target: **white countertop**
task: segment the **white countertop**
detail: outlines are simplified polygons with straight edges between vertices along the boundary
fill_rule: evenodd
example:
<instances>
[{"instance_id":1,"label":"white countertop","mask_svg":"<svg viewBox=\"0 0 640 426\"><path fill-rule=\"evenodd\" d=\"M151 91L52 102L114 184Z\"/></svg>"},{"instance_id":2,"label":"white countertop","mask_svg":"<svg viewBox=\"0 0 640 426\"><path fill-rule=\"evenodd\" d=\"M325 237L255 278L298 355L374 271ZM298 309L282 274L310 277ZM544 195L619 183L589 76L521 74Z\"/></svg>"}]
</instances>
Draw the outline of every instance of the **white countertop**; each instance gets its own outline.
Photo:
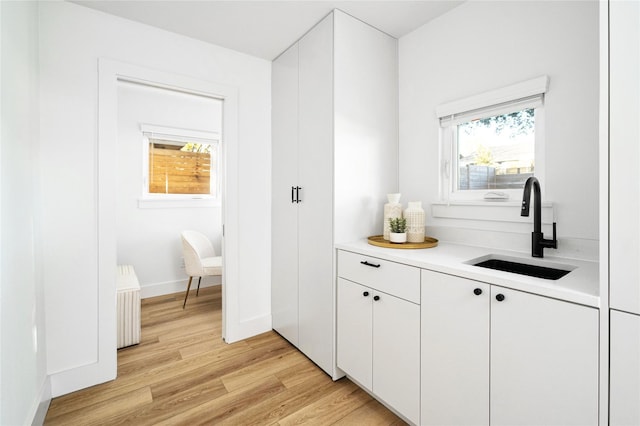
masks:
<instances>
[{"instance_id":1,"label":"white countertop","mask_svg":"<svg viewBox=\"0 0 640 426\"><path fill-rule=\"evenodd\" d=\"M440 242L437 247L426 249L398 249L378 247L368 244L367 239L348 243L336 244L336 248L386 260L444 273L514 289L598 308L599 304L599 266L597 262L560 258L547 255L553 250L545 249L545 259L536 259L523 253ZM529 263L542 261L541 266L545 262L570 266L575 268L568 274L557 280L549 280L479 267L463 263L488 254L493 254L522 259L523 262Z\"/></svg>"}]
</instances>

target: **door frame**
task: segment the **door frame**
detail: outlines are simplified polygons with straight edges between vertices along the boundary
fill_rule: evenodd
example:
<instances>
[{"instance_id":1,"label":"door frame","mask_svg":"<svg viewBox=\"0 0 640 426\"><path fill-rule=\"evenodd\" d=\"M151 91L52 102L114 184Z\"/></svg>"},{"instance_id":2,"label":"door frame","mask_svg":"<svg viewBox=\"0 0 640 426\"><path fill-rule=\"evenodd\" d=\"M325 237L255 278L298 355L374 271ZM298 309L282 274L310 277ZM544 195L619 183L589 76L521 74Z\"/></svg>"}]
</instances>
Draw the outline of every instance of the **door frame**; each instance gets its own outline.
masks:
<instances>
[{"instance_id":1,"label":"door frame","mask_svg":"<svg viewBox=\"0 0 640 426\"><path fill-rule=\"evenodd\" d=\"M119 81L128 81L144 85L215 98L223 101L222 133L220 146L222 203L222 252L224 273L222 277L222 338L226 339L229 334L229 326L237 323L238 285L238 167L238 88L173 73L156 70L103 58L98 60L98 134L97 161L98 261L98 349L100 369L107 375L115 374L117 367L117 340L115 299L116 295L117 243L116 239L117 149L117 90Z\"/></svg>"}]
</instances>

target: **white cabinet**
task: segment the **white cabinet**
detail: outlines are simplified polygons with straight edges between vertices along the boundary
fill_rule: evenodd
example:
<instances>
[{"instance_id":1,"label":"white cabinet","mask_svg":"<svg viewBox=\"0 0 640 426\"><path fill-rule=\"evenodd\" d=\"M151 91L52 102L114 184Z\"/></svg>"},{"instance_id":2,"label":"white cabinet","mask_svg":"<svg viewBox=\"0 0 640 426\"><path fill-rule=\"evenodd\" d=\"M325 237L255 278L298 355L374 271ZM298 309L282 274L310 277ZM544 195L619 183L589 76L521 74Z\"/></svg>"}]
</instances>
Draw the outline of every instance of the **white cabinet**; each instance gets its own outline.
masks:
<instances>
[{"instance_id":1,"label":"white cabinet","mask_svg":"<svg viewBox=\"0 0 640 426\"><path fill-rule=\"evenodd\" d=\"M419 278L419 269L341 251L339 255L339 271L337 299L337 365L351 378L400 414L415 424L419 424L420 366L420 307L418 303L420 297ZM400 276L387 275L387 271L400 270ZM393 294L393 286L400 289L398 293ZM408 299L400 298L397 294L405 294ZM358 282L351 281L342 277L345 276Z\"/></svg>"},{"instance_id":2,"label":"white cabinet","mask_svg":"<svg viewBox=\"0 0 640 426\"><path fill-rule=\"evenodd\" d=\"M508 289L493 286L491 295L490 384L490 422L491 426L506 425L598 425L598 313L597 309Z\"/></svg>"},{"instance_id":3,"label":"white cabinet","mask_svg":"<svg viewBox=\"0 0 640 426\"><path fill-rule=\"evenodd\" d=\"M444 274L422 270L421 330L421 417L423 425L489 425L489 325L490 285Z\"/></svg>"},{"instance_id":4,"label":"white cabinet","mask_svg":"<svg viewBox=\"0 0 640 426\"><path fill-rule=\"evenodd\" d=\"M611 426L634 425L640 425L640 316L612 310L610 320L610 399L609 420Z\"/></svg>"},{"instance_id":5,"label":"white cabinet","mask_svg":"<svg viewBox=\"0 0 640 426\"><path fill-rule=\"evenodd\" d=\"M298 208L293 202L295 195L295 187L289 192L281 189L298 182L298 169L294 167L274 167L272 173L272 187L280 189L272 191L272 201L274 208L272 216L272 266L272 293L271 304L273 328L294 345L298 346L298 239L294 232L298 227ZM298 45L296 44L280 56L272 65L272 90L274 94L272 98L272 158L273 164L297 164L298 152L297 136L298 96ZM284 233L285 238L279 237L275 232Z\"/></svg>"},{"instance_id":6,"label":"white cabinet","mask_svg":"<svg viewBox=\"0 0 640 426\"><path fill-rule=\"evenodd\" d=\"M608 1L609 23L609 165L609 300L610 310L609 340L609 425L640 425L640 261L640 169L640 44L640 1Z\"/></svg>"},{"instance_id":7,"label":"white cabinet","mask_svg":"<svg viewBox=\"0 0 640 426\"><path fill-rule=\"evenodd\" d=\"M373 337L372 292L370 288L338 278L337 305L337 365L358 383L370 391L373 385L372 374L373 363L372 358Z\"/></svg>"},{"instance_id":8,"label":"white cabinet","mask_svg":"<svg viewBox=\"0 0 640 426\"><path fill-rule=\"evenodd\" d=\"M281 55L273 64L273 106L272 110L273 130L273 161L272 264L272 314L273 328L292 343L329 374L334 376L333 331L333 240L331 232L333 219L331 212L333 208L332 176L332 61L333 19L325 19L297 43Z\"/></svg>"},{"instance_id":9,"label":"white cabinet","mask_svg":"<svg viewBox=\"0 0 640 426\"><path fill-rule=\"evenodd\" d=\"M397 40L339 11L333 11L272 63L272 325L276 330L335 379L340 375L335 368L334 326L335 274L334 243L362 238L377 233L382 223L382 209L385 193L397 192Z\"/></svg>"},{"instance_id":10,"label":"white cabinet","mask_svg":"<svg viewBox=\"0 0 640 426\"><path fill-rule=\"evenodd\" d=\"M610 238L610 306L614 309L640 314L640 223L640 119L640 40L640 1L609 1L609 8L609 126L610 162L609 175L610 216L609 220Z\"/></svg>"},{"instance_id":11,"label":"white cabinet","mask_svg":"<svg viewBox=\"0 0 640 426\"><path fill-rule=\"evenodd\" d=\"M420 366L420 306L415 304L387 294L374 292L373 319L373 392L388 404L414 423L419 423L419 406L420 378L418 373ZM376 301L376 295L381 299Z\"/></svg>"},{"instance_id":12,"label":"white cabinet","mask_svg":"<svg viewBox=\"0 0 640 426\"><path fill-rule=\"evenodd\" d=\"M287 209L294 204L298 209L298 225L297 229L298 247L298 348L333 377L335 363L332 343L334 339L333 284L334 277L333 262L333 239L330 231L333 225L333 218L330 212L333 207L332 176L332 112L329 107L332 101L332 20L325 19L321 22L299 42L299 63L298 168L298 203L293 204L289 202L282 206ZM278 230L273 229L276 245L283 239L278 236ZM290 184L277 189L289 194ZM277 264L281 268L288 263Z\"/></svg>"},{"instance_id":13,"label":"white cabinet","mask_svg":"<svg viewBox=\"0 0 640 426\"><path fill-rule=\"evenodd\" d=\"M421 414L422 424L453 425L585 425L598 423L598 313L596 309L430 271L422 271L421 359L422 391Z\"/></svg>"}]
</instances>

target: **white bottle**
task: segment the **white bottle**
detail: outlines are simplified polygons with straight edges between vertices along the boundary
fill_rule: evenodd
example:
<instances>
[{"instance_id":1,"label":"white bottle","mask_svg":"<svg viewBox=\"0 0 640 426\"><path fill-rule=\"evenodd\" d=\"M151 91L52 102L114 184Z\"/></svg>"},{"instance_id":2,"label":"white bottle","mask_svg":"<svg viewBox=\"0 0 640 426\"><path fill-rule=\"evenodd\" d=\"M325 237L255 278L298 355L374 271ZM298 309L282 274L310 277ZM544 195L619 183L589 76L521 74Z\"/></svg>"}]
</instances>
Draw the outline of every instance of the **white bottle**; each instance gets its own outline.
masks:
<instances>
[{"instance_id":1,"label":"white bottle","mask_svg":"<svg viewBox=\"0 0 640 426\"><path fill-rule=\"evenodd\" d=\"M423 243L425 238L425 213L422 207L422 203L419 201L414 202L409 202L408 207L404 212L404 216L407 222L407 242L414 243Z\"/></svg>"},{"instance_id":2,"label":"white bottle","mask_svg":"<svg viewBox=\"0 0 640 426\"><path fill-rule=\"evenodd\" d=\"M383 218L384 216L383 227L383 239L388 241L390 238L390 229L389 218L398 218L402 217L402 206L399 202L401 195L400 193L395 193L393 194L387 194L388 202L384 206L384 211Z\"/></svg>"}]
</instances>

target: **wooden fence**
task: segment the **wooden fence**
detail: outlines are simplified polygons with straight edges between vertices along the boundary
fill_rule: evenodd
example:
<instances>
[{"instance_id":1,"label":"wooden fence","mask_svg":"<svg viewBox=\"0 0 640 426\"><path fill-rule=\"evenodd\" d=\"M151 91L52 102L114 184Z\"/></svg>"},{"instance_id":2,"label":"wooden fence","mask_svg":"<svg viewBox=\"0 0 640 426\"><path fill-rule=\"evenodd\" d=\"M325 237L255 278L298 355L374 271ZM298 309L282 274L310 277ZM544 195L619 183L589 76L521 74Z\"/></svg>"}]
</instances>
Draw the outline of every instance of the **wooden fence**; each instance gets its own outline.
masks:
<instances>
[{"instance_id":1,"label":"wooden fence","mask_svg":"<svg viewBox=\"0 0 640 426\"><path fill-rule=\"evenodd\" d=\"M149 153L149 193L181 194L210 194L211 158L209 153L187 152L174 149L157 148L150 146Z\"/></svg>"},{"instance_id":2,"label":"wooden fence","mask_svg":"<svg viewBox=\"0 0 640 426\"><path fill-rule=\"evenodd\" d=\"M511 173L496 173L496 167L476 165L469 165L460 168L459 173L459 179L458 186L460 190L489 189L518 189L523 188L525 182L528 177L533 176L533 172L528 168L525 170L509 170Z\"/></svg>"}]
</instances>

